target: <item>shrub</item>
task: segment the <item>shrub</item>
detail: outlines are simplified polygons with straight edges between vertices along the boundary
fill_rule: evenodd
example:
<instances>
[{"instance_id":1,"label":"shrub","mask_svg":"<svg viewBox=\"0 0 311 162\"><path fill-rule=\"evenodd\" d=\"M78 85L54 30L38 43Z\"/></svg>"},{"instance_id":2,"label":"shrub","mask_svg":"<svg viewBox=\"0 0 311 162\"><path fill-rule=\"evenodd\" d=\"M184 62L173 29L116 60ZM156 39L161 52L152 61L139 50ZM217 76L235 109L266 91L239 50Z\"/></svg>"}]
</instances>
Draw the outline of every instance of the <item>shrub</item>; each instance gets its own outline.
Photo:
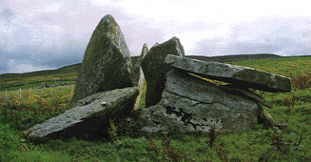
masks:
<instances>
[{"instance_id":1,"label":"shrub","mask_svg":"<svg viewBox=\"0 0 311 162\"><path fill-rule=\"evenodd\" d=\"M311 88L311 73L307 73L305 74L299 75L292 78L292 83L294 87L298 89L302 89Z\"/></svg>"}]
</instances>

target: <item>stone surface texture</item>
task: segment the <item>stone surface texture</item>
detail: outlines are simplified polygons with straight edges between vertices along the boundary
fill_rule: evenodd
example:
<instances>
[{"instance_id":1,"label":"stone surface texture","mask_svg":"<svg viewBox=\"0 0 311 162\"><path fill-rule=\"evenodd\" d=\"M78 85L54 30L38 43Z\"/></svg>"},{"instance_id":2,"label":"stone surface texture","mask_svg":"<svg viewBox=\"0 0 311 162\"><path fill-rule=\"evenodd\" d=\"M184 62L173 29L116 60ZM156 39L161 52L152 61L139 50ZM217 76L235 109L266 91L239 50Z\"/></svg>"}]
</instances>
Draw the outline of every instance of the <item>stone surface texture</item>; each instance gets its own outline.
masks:
<instances>
[{"instance_id":1,"label":"stone surface texture","mask_svg":"<svg viewBox=\"0 0 311 162\"><path fill-rule=\"evenodd\" d=\"M57 137L61 136L64 137L70 137L74 136L79 137L84 137L104 134L106 132L100 132L105 130L106 125L105 125L108 119L119 118L125 115L132 110L133 105L138 92L138 88L126 88L122 89L118 89L106 92L98 93L92 95L78 101L73 108L66 111L64 113L50 119L40 124L34 126L25 132L28 137L32 139L43 139Z\"/></svg>"},{"instance_id":2,"label":"stone surface texture","mask_svg":"<svg viewBox=\"0 0 311 162\"><path fill-rule=\"evenodd\" d=\"M142 75L144 78L141 66L141 63L144 57L148 52L149 50L147 44L145 43L142 48L141 54L138 56L133 56L131 57L132 65L132 73L134 78L134 82L135 86L139 84L139 80L140 82Z\"/></svg>"},{"instance_id":3,"label":"stone surface texture","mask_svg":"<svg viewBox=\"0 0 311 162\"><path fill-rule=\"evenodd\" d=\"M97 26L91 38L87 47L80 71L78 79L76 85L73 101L74 102L85 97L101 91L107 91L120 88L131 87L133 84L133 78L131 75L131 68L130 53L121 30L119 26L113 17L109 15L103 17Z\"/></svg>"},{"instance_id":4,"label":"stone surface texture","mask_svg":"<svg viewBox=\"0 0 311 162\"><path fill-rule=\"evenodd\" d=\"M165 62L175 68L176 68L199 75L213 79L231 83L243 87L256 89L265 91L278 92L287 92L291 91L291 83L290 78L283 76L262 71L256 70L252 68L245 67L228 64L218 62L210 61L204 61L171 55L166 58Z\"/></svg>"},{"instance_id":5,"label":"stone surface texture","mask_svg":"<svg viewBox=\"0 0 311 162\"><path fill-rule=\"evenodd\" d=\"M161 93L164 87L166 74L171 68L170 66L164 63L165 57L169 54L181 56L184 56L184 50L178 38L174 37L173 38L163 43L159 44L157 44L151 48L144 58L141 65L147 82L146 102L146 106L149 106L154 105L160 101L161 97Z\"/></svg>"},{"instance_id":6,"label":"stone surface texture","mask_svg":"<svg viewBox=\"0 0 311 162\"><path fill-rule=\"evenodd\" d=\"M258 122L258 116L260 113L261 108L257 103L246 96L234 94L219 86L191 76L182 71L172 70L167 75L167 79L165 88L163 92L161 101L157 104L147 109L142 110L142 120L144 124L141 130L142 132L151 133L188 133L209 132L211 128L219 131L228 132L245 130L254 127Z\"/></svg>"},{"instance_id":7,"label":"stone surface texture","mask_svg":"<svg viewBox=\"0 0 311 162\"><path fill-rule=\"evenodd\" d=\"M143 70L142 70L141 66L139 66L139 70L138 74L139 74L137 86L139 90L139 94L137 98L134 106L134 110L136 110L140 108L145 107L145 103L146 89L146 82ZM148 52L148 48L147 44L144 44L142 48L141 54L140 56L141 60L145 57Z\"/></svg>"}]
</instances>

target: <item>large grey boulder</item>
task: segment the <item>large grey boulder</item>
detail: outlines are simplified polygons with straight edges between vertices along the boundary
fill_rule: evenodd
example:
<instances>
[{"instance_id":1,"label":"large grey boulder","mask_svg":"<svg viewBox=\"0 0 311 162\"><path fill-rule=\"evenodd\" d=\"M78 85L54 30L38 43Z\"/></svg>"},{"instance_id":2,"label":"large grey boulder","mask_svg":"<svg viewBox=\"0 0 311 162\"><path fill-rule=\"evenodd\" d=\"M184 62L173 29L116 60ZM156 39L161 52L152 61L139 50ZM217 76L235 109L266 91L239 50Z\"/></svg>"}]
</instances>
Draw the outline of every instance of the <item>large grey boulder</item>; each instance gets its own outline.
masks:
<instances>
[{"instance_id":1,"label":"large grey boulder","mask_svg":"<svg viewBox=\"0 0 311 162\"><path fill-rule=\"evenodd\" d=\"M183 57L179 57L172 55L168 55L165 62L175 68L176 68L199 75L213 79L231 83L238 86L243 87L250 88L267 91L276 92L280 91L285 92L291 91L291 83L290 78L283 76L262 71L259 71L252 68L245 67L228 64L211 61L204 61Z\"/></svg>"},{"instance_id":2,"label":"large grey boulder","mask_svg":"<svg viewBox=\"0 0 311 162\"><path fill-rule=\"evenodd\" d=\"M80 100L77 102L75 107L64 112L64 113L50 119L40 124L34 126L24 133L31 139L38 140L42 140L51 138L62 137L75 137L90 138L103 136L108 132L105 132L107 127L107 123L109 119L116 119L121 118L128 114L132 110L134 102L138 93L137 88L126 88L122 89L118 89L107 92L97 93Z\"/></svg>"},{"instance_id":3,"label":"large grey boulder","mask_svg":"<svg viewBox=\"0 0 311 162\"><path fill-rule=\"evenodd\" d=\"M103 91L107 91L120 88L130 87L133 85L132 81L133 79L130 70L131 66L130 57L130 53L125 41L124 37L119 26L113 17L109 15L103 17L97 26L91 38L87 47L78 79L76 85L75 92L73 98L73 102L95 93Z\"/></svg>"},{"instance_id":4,"label":"large grey boulder","mask_svg":"<svg viewBox=\"0 0 311 162\"><path fill-rule=\"evenodd\" d=\"M142 110L141 115L141 122L142 124L141 131L147 133L197 133L201 132L206 133L213 129L222 132L228 132L245 130L254 127L258 122L258 117L261 111L260 107L255 101L244 95L238 95L227 90L227 89L209 82L193 77L182 71L172 70L167 75L167 79L165 88L162 94L162 98L159 104L153 106L147 109Z\"/></svg>"},{"instance_id":5,"label":"large grey boulder","mask_svg":"<svg viewBox=\"0 0 311 162\"><path fill-rule=\"evenodd\" d=\"M147 82L146 102L146 106L149 106L154 105L160 101L161 97L161 93L164 87L165 81L165 77L166 73L172 68L170 66L164 63L164 61L167 55L170 54L181 56L184 56L184 50L178 38L174 37L173 38L161 44L157 44L151 48L147 54L144 58L141 65Z\"/></svg>"}]
</instances>

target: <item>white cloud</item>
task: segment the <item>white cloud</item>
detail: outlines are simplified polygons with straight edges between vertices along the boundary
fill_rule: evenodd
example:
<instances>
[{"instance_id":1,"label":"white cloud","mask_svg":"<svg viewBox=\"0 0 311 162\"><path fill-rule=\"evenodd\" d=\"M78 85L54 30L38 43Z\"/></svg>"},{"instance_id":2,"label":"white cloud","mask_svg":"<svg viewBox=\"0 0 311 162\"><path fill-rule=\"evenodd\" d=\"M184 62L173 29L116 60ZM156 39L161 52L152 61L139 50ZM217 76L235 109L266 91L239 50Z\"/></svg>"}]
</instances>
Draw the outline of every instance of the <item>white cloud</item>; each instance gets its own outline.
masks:
<instances>
[{"instance_id":1,"label":"white cloud","mask_svg":"<svg viewBox=\"0 0 311 162\"><path fill-rule=\"evenodd\" d=\"M14 60L9 60L8 63L8 69L10 69L6 72L9 73L21 73L34 71L51 69L51 68L43 66L35 66L31 64L18 63Z\"/></svg>"},{"instance_id":2,"label":"white cloud","mask_svg":"<svg viewBox=\"0 0 311 162\"><path fill-rule=\"evenodd\" d=\"M252 21L234 25L225 37L220 36L218 37L212 37L200 40L196 45L194 49L195 53L199 54L212 55L238 54L243 53L274 53L282 55L311 55L311 48L309 45L311 42L311 19L307 18L299 17L294 18L263 18Z\"/></svg>"},{"instance_id":3,"label":"white cloud","mask_svg":"<svg viewBox=\"0 0 311 162\"><path fill-rule=\"evenodd\" d=\"M0 0L0 56L1 60L16 59L16 64L29 65L36 67L58 67L63 65L77 62L81 59L91 34L101 17L107 14L111 14L116 18L122 29L132 54L139 54L142 44L146 42L151 46L156 42L162 42L174 36L179 37L185 47L187 54L228 54L245 52L276 52L284 55L300 53L305 54L310 54L309 44L311 39L310 28L311 12L310 8L311 2L304 0L295 1L267 0L254 1L244 0L236 0L232 1L224 0L198 0L192 1L186 0L80 0L6 0Z\"/></svg>"}]
</instances>

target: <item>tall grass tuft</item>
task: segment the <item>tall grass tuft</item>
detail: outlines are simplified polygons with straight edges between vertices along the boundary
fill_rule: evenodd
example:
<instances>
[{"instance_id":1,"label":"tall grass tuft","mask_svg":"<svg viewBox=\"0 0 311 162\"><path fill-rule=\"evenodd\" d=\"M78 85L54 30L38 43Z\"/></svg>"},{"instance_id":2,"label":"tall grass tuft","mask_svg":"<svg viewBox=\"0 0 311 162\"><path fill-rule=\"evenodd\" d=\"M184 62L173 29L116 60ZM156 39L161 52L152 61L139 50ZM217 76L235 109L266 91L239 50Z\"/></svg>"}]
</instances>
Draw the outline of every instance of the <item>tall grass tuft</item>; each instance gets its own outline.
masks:
<instances>
[{"instance_id":1,"label":"tall grass tuft","mask_svg":"<svg viewBox=\"0 0 311 162\"><path fill-rule=\"evenodd\" d=\"M293 86L298 89L302 89L311 88L311 73L307 73L305 74L304 74L293 77L292 82Z\"/></svg>"},{"instance_id":2,"label":"tall grass tuft","mask_svg":"<svg viewBox=\"0 0 311 162\"><path fill-rule=\"evenodd\" d=\"M25 129L35 124L43 121L64 111L69 108L68 104L71 99L72 94L71 92L72 86L66 86L62 87L53 88L37 89L28 89L24 90L20 89L15 91L11 91L0 93L0 113L2 114L5 121L15 128L21 130Z\"/></svg>"}]
</instances>

